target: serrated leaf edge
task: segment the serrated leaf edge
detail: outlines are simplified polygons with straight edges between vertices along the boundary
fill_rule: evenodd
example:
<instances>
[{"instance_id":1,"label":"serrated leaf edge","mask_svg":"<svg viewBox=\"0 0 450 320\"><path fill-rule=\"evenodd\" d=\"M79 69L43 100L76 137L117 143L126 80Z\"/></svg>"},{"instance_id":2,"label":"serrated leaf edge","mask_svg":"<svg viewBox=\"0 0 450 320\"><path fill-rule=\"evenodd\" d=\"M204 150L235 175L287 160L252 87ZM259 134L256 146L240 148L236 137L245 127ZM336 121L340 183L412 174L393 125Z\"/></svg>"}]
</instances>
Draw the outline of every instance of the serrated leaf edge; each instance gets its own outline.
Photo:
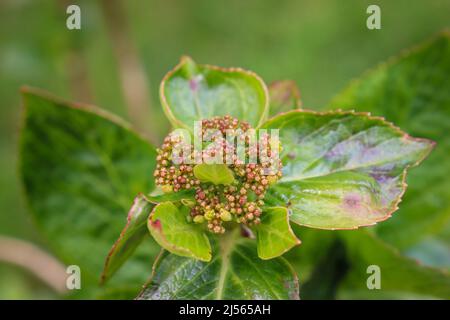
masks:
<instances>
[{"instance_id":1,"label":"serrated leaf edge","mask_svg":"<svg viewBox=\"0 0 450 320\"><path fill-rule=\"evenodd\" d=\"M182 56L178 64L164 76L160 84L159 91L160 99L164 112L171 123L174 127L179 128L184 128L189 129L189 127L180 120L176 118L171 109L167 101L165 94L165 85L168 79L188 61L193 59L188 56ZM264 107L263 112L256 127L259 128L267 119L269 112L269 94L268 89L265 83L260 76L252 71L246 70L239 67L228 67L228 68L206 64L196 64L199 66L207 68L212 70L221 71L227 73L231 73L236 72L245 74L254 77L262 86L265 98L265 103Z\"/></svg>"},{"instance_id":2,"label":"serrated leaf edge","mask_svg":"<svg viewBox=\"0 0 450 320\"><path fill-rule=\"evenodd\" d=\"M209 239L208 239L207 235L203 232L202 231L202 235L205 239L206 238L209 248L208 254L208 258L206 259L202 258L198 256L189 249L187 248L177 246L171 243L170 242L170 247L179 250L184 253L186 253L186 256L175 253L173 253L173 254L190 258L195 259L202 261L207 262L211 261L212 255L212 250ZM161 202L156 205L152 210L147 220L149 225L153 224L152 223L152 217L157 207L164 202ZM161 237L165 240L166 243L169 243L162 232L155 230L155 231L159 233ZM166 249L166 250L170 252L170 250Z\"/></svg>"},{"instance_id":3,"label":"serrated leaf edge","mask_svg":"<svg viewBox=\"0 0 450 320\"><path fill-rule=\"evenodd\" d=\"M282 256L282 255L290 250L296 246L300 245L302 242L301 240L297 238L291 227L290 222L289 213L289 209L285 207L279 206L273 206L275 207L270 207L265 209L264 211L270 209L282 209L286 211L286 216L288 228L288 233L293 236L296 240L294 244L293 244L289 247L285 248L281 253L277 255L263 256L260 253L259 245L257 245L257 251L258 257L262 259L263 260L269 260L278 257ZM258 233L258 229L256 227L256 233Z\"/></svg>"},{"instance_id":4,"label":"serrated leaf edge","mask_svg":"<svg viewBox=\"0 0 450 320\"><path fill-rule=\"evenodd\" d=\"M100 284L104 284L110 278L106 278L106 270L110 262L111 257L118 245L120 243L129 227L131 222L132 217L132 213L140 200L144 200L155 205L157 205L157 203L153 201L148 200L142 193L139 193L135 198L133 201L133 204L130 209L127 215L127 221L125 226L122 230L117 240L116 240L108 253L107 257L105 261L103 270L100 279Z\"/></svg>"},{"instance_id":5,"label":"serrated leaf edge","mask_svg":"<svg viewBox=\"0 0 450 320\"><path fill-rule=\"evenodd\" d=\"M361 225L349 228L329 228L317 227L293 221L292 222L298 225L315 229L330 230L355 230L362 227L366 227L375 225L390 218L394 212L398 210L398 207L407 188L406 178L408 170L420 164L430 153L436 147L436 142L432 140L424 138L415 138L406 133L392 123L388 121L383 117L379 116L374 116L369 112L357 112L353 110L344 110L338 109L331 111L316 111L308 109L296 109L280 113L272 117L263 124L262 127L269 126L271 122L276 121L276 117L297 113L304 113L320 115L346 115L348 114L360 116L364 116L371 120L377 120L386 123L389 127L402 136L402 139L408 139L413 141L426 143L430 146L423 156L414 163L405 167L402 172L401 187L402 190L386 214L375 221L371 223Z\"/></svg>"}]
</instances>

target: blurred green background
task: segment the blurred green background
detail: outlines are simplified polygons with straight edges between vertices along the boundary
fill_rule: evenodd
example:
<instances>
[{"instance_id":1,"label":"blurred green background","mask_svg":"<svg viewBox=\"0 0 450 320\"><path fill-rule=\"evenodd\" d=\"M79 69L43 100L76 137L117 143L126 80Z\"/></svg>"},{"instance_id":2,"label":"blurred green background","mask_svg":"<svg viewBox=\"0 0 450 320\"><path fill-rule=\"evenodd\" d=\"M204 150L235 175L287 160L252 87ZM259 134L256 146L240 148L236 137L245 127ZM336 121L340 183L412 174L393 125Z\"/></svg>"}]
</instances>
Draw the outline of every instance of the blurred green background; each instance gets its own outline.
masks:
<instances>
[{"instance_id":1,"label":"blurred green background","mask_svg":"<svg viewBox=\"0 0 450 320\"><path fill-rule=\"evenodd\" d=\"M389 57L428 38L440 30L450 25L450 0L398 0L394 1L332 0L280 0L276 1L246 0L213 1L209 0L107 1L1 0L0 7L0 235L27 240L45 250L46 246L27 215L17 172L17 145L21 111L19 89L24 84L40 87L64 98L98 105L127 119L144 132L156 143L169 128L160 109L158 98L158 86L163 75L176 64L181 55L188 54L198 62L226 66L238 66L255 71L268 83L280 79L294 79L302 92L303 107L320 109L352 79ZM0 298L57 298L53 290L28 271L0 261ZM369 4L379 4L382 12L382 30L371 30L366 29L366 9ZM82 30L68 30L66 26L66 9L69 4L78 4L81 8ZM434 258L416 255L426 262ZM442 247L444 257L448 250Z\"/></svg>"}]
</instances>

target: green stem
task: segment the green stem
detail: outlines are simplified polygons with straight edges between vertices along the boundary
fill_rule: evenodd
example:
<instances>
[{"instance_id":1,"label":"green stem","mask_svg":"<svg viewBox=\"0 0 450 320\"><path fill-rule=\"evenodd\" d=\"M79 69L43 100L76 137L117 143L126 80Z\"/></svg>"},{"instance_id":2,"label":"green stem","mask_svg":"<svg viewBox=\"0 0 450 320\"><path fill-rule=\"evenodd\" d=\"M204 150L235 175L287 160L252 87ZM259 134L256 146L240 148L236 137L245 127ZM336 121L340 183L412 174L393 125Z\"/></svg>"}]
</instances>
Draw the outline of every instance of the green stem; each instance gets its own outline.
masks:
<instances>
[{"instance_id":1,"label":"green stem","mask_svg":"<svg viewBox=\"0 0 450 320\"><path fill-rule=\"evenodd\" d=\"M240 228L235 228L232 230L230 230L220 238L219 243L220 253L222 261L219 277L219 279L217 291L216 300L222 300L223 296L224 289L226 277L229 270L230 264L230 255L234 245L235 245L237 239L240 235Z\"/></svg>"}]
</instances>

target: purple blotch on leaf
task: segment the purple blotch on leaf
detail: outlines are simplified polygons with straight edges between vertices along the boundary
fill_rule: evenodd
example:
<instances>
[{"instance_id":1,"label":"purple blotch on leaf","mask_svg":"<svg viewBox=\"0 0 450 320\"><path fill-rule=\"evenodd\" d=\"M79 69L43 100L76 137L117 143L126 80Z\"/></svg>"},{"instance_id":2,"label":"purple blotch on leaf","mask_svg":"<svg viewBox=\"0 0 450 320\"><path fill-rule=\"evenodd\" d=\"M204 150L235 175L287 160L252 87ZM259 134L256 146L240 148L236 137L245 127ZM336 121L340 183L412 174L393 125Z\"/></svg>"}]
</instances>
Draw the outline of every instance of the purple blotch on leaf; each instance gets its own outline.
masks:
<instances>
[{"instance_id":1,"label":"purple blotch on leaf","mask_svg":"<svg viewBox=\"0 0 450 320\"><path fill-rule=\"evenodd\" d=\"M345 195L343 199L343 203L344 209L348 210L349 211L354 211L360 208L362 200L362 198L360 194L356 193L349 193Z\"/></svg>"},{"instance_id":2,"label":"purple blotch on leaf","mask_svg":"<svg viewBox=\"0 0 450 320\"><path fill-rule=\"evenodd\" d=\"M192 91L194 92L198 90L200 81L201 81L202 77L200 76L196 76L189 80L189 86L191 90Z\"/></svg>"}]
</instances>

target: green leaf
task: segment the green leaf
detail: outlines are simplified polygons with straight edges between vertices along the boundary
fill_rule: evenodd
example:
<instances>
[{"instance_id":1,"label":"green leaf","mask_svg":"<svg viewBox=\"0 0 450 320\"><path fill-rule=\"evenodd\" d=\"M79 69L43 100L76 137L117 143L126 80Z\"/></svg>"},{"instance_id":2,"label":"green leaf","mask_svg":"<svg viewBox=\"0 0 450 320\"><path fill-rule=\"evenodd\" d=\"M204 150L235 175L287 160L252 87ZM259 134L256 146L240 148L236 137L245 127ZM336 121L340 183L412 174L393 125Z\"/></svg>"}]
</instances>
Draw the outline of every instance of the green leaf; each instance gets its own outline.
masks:
<instances>
[{"instance_id":1,"label":"green leaf","mask_svg":"<svg viewBox=\"0 0 450 320\"><path fill-rule=\"evenodd\" d=\"M226 164L206 164L202 163L204 164L199 164L194 167L193 171L196 178L203 182L208 182L212 183L216 185L222 184L224 185L228 185L234 182L234 177L233 173Z\"/></svg>"},{"instance_id":2,"label":"green leaf","mask_svg":"<svg viewBox=\"0 0 450 320\"><path fill-rule=\"evenodd\" d=\"M188 212L185 211L190 209L182 206L181 210L171 202L162 202L155 207L148 220L148 228L153 237L162 247L171 252L178 255L189 257L205 261L211 261L211 247L207 236L201 227L187 221Z\"/></svg>"},{"instance_id":3,"label":"green leaf","mask_svg":"<svg viewBox=\"0 0 450 320\"><path fill-rule=\"evenodd\" d=\"M128 214L126 225L111 249L106 259L100 282L104 283L129 259L136 249L149 234L147 226L147 221L152 210L157 203L164 201L180 201L193 196L191 192L184 190L176 193L164 194L157 196L148 196L146 197L141 194L136 197L132 206Z\"/></svg>"},{"instance_id":4,"label":"green leaf","mask_svg":"<svg viewBox=\"0 0 450 320\"><path fill-rule=\"evenodd\" d=\"M436 267L445 269L450 272L450 255L448 254L450 251L450 241L447 239L442 239L440 235L429 236L425 238L413 246L410 247L402 253L409 257L413 258L428 266Z\"/></svg>"},{"instance_id":5,"label":"green leaf","mask_svg":"<svg viewBox=\"0 0 450 320\"><path fill-rule=\"evenodd\" d=\"M398 251L375 236L370 234L364 230L350 232L340 232L339 235L345 242L347 246L347 256L349 260L351 268L343 284L342 289L344 295L352 292L364 295L353 297L357 298L372 299L383 298L385 294L414 293L423 297L435 297L447 299L450 297L450 273L432 268L423 266L416 261L400 255ZM368 290L367 285L368 277L373 273L367 273L367 268L372 265L378 266L380 269L381 290Z\"/></svg>"},{"instance_id":6,"label":"green leaf","mask_svg":"<svg viewBox=\"0 0 450 320\"><path fill-rule=\"evenodd\" d=\"M122 227L133 198L140 192L149 192L155 187L151 173L154 169L156 153L153 147L116 119L104 112L90 107L70 104L54 98L35 89L26 88L22 90L25 110L20 149L20 167L26 196L33 216L43 234L47 237L49 245L63 262L80 266L83 274L84 292L88 292L88 287L92 285L97 286L103 266L104 260ZM130 261L126 268L133 268L134 273L122 273L114 284L137 284L143 280L142 272L147 268L143 258L151 259L156 250L156 246L143 246Z\"/></svg>"},{"instance_id":7,"label":"green leaf","mask_svg":"<svg viewBox=\"0 0 450 320\"><path fill-rule=\"evenodd\" d=\"M270 188L267 199L272 205L287 206L292 212L290 218L293 222L310 227L328 229L350 229L374 224L389 218L396 209L405 188L406 169L419 163L432 149L433 143L427 140L412 138L381 118L371 117L363 113L341 112L317 113L307 111L291 111L268 121L263 127L279 129L282 146L283 176L279 183Z\"/></svg>"},{"instance_id":8,"label":"green leaf","mask_svg":"<svg viewBox=\"0 0 450 320\"><path fill-rule=\"evenodd\" d=\"M236 239L236 232L232 234L225 234L220 240L220 244L215 244L215 254L212 260L208 263L197 260L185 258L165 253L156 261L151 279L137 299L149 300L186 299L194 300L209 299L243 299L247 300L268 299L298 299L298 281L296 275L286 260L280 257L270 260L260 260L256 254L255 241L243 238Z\"/></svg>"},{"instance_id":9,"label":"green leaf","mask_svg":"<svg viewBox=\"0 0 450 320\"><path fill-rule=\"evenodd\" d=\"M104 269L101 276L101 280L104 284L122 265L131 255L148 234L148 231L146 227L146 223L149 215L154 206L154 204L147 201L143 195L140 195L135 198L133 205L128 213L127 222L118 239L114 244L109 253L106 260Z\"/></svg>"},{"instance_id":10,"label":"green leaf","mask_svg":"<svg viewBox=\"0 0 450 320\"><path fill-rule=\"evenodd\" d=\"M400 247L406 247L418 241L428 234L438 232L450 218L450 180L446 178L450 169L449 153L450 147L450 71L450 32L443 32L430 41L397 57L367 73L361 78L353 82L331 102L331 108L348 108L371 112L377 115L382 115L411 134L437 141L437 146L428 159L408 176L408 189L401 204L399 212L388 222L377 226L377 234L387 241Z\"/></svg>"},{"instance_id":11,"label":"green leaf","mask_svg":"<svg viewBox=\"0 0 450 320\"><path fill-rule=\"evenodd\" d=\"M291 249L292 247L301 243L296 237L289 224L288 210L283 207L273 207L265 209L261 217L261 223L256 227L257 241L257 248L258 256L262 259L271 259L279 256Z\"/></svg>"},{"instance_id":12,"label":"green leaf","mask_svg":"<svg viewBox=\"0 0 450 320\"><path fill-rule=\"evenodd\" d=\"M252 72L237 68L223 68L207 65L198 65L190 57L182 57L180 63L164 77L160 87L160 98L165 113L172 124L176 127L183 127L191 129L194 127L194 121L211 118L217 116L230 115L241 120L246 121L255 127L264 121L268 113L268 92L266 86L260 77Z\"/></svg>"},{"instance_id":13,"label":"green leaf","mask_svg":"<svg viewBox=\"0 0 450 320\"><path fill-rule=\"evenodd\" d=\"M193 190L181 190L177 192L174 192L164 193L156 187L154 191L150 195L146 195L145 198L149 201L155 203L157 203L169 201L174 202L178 202L189 199L189 200L193 200L195 195L195 191ZM161 191L160 193L156 193L155 191Z\"/></svg>"},{"instance_id":14,"label":"green leaf","mask_svg":"<svg viewBox=\"0 0 450 320\"><path fill-rule=\"evenodd\" d=\"M337 293L342 281L348 272L348 262L345 255L345 244L339 239L335 239L330 243L329 241L324 247L323 245L318 247L318 251L313 252L314 256L314 267L306 281L302 281L302 299L307 300L335 300ZM336 232L324 230L322 232L328 232L335 236L336 236ZM320 241L324 238L317 238L316 241ZM313 230L313 232L319 232L319 230ZM294 250L298 252L303 250ZM322 250L326 248L326 252Z\"/></svg>"},{"instance_id":15,"label":"green leaf","mask_svg":"<svg viewBox=\"0 0 450 320\"><path fill-rule=\"evenodd\" d=\"M307 292L309 288L304 286L315 276L316 267L326 259L327 259L336 238L336 232L334 231L305 228L294 223L290 225L296 235L297 234L301 240L301 247L287 252L283 257L289 261L299 276L299 281L302 285L302 299L308 296L311 296L312 292ZM315 290L315 287L310 289Z\"/></svg>"},{"instance_id":16,"label":"green leaf","mask_svg":"<svg viewBox=\"0 0 450 320\"><path fill-rule=\"evenodd\" d=\"M282 80L280 81L275 81L269 85L270 109L270 115L272 116L277 114L277 113L289 111L294 109L298 109L301 107L300 92L295 82L291 80Z\"/></svg>"}]
</instances>

